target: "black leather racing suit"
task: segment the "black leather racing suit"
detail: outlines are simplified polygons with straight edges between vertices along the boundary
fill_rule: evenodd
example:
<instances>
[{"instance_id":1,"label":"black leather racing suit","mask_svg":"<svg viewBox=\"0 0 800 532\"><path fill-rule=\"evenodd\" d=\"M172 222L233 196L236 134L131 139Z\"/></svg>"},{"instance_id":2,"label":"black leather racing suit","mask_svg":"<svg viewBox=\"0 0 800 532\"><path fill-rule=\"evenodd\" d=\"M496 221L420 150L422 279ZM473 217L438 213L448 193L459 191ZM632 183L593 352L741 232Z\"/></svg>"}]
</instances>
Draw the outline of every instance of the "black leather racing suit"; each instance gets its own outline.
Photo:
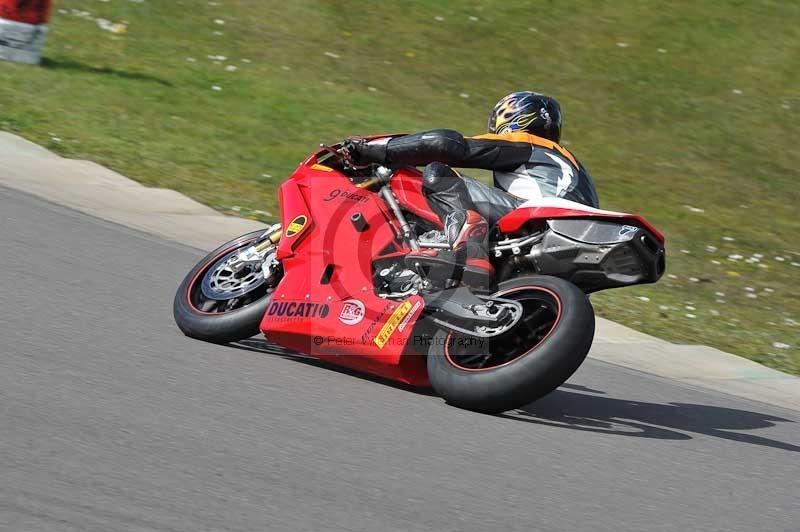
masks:
<instances>
[{"instance_id":1,"label":"black leather racing suit","mask_svg":"<svg viewBox=\"0 0 800 532\"><path fill-rule=\"evenodd\" d=\"M493 209L476 207L473 197L480 194L480 183L464 180L450 167L479 168L493 171L495 186L522 200L533 200L544 197L558 197L598 208L598 197L590 175L571 153L560 145L546 139L525 133L516 133L500 135L490 134L467 138L455 130L438 129L397 137L379 139L366 143L359 152L359 159L366 162L397 163L425 167L423 174L423 187L431 207L444 223L447 214L456 211L476 210L485 216ZM483 194L487 202L495 204L507 202L503 207L506 212L514 207L515 198L502 199L502 195ZM497 219L489 219L490 224Z\"/></svg>"}]
</instances>

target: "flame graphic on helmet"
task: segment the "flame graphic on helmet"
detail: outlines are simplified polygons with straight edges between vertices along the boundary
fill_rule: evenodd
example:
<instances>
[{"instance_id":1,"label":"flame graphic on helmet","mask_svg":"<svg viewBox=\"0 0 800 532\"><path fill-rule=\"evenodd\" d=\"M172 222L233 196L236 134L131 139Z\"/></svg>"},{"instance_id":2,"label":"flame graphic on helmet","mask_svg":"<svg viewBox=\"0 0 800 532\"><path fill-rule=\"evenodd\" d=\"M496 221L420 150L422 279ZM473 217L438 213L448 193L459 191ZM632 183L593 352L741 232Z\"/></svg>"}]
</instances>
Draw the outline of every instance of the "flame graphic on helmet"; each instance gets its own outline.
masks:
<instances>
[{"instance_id":1,"label":"flame graphic on helmet","mask_svg":"<svg viewBox=\"0 0 800 532\"><path fill-rule=\"evenodd\" d=\"M498 102L491 114L488 126L490 131L500 134L522 130L526 129L539 117L539 113L535 112L524 113L525 101L530 97L536 95L536 93L526 92L518 92L510 94Z\"/></svg>"}]
</instances>

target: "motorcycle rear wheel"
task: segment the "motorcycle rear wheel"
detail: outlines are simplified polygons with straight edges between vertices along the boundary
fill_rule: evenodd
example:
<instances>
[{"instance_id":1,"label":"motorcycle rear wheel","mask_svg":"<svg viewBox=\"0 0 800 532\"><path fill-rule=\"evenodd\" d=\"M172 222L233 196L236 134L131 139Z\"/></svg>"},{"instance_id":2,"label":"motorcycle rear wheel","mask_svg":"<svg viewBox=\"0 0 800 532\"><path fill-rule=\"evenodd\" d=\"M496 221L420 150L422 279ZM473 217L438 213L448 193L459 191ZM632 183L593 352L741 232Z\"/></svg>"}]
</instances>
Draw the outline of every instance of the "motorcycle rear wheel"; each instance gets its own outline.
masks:
<instances>
[{"instance_id":1,"label":"motorcycle rear wheel","mask_svg":"<svg viewBox=\"0 0 800 532\"><path fill-rule=\"evenodd\" d=\"M241 250L257 242L258 238L264 234L265 230L259 230L242 236L222 245L203 258L186 276L176 292L173 305L173 314L176 323L183 333L190 337L214 343L227 343L249 338L259 333L259 325L271 301L271 288L263 284L252 283L252 290L227 300L212 300L204 297L202 285L211 270L219 265L222 259L236 251Z\"/></svg>"},{"instance_id":2,"label":"motorcycle rear wheel","mask_svg":"<svg viewBox=\"0 0 800 532\"><path fill-rule=\"evenodd\" d=\"M524 312L519 324L508 332L494 338L481 339L440 329L434 336L428 352L427 365L430 380L435 391L453 406L488 413L497 413L521 407L552 392L567 380L579 367L588 353L593 341L595 322L593 309L586 295L570 282L551 276L526 276L500 283L494 296L516 300L523 305Z\"/></svg>"}]
</instances>

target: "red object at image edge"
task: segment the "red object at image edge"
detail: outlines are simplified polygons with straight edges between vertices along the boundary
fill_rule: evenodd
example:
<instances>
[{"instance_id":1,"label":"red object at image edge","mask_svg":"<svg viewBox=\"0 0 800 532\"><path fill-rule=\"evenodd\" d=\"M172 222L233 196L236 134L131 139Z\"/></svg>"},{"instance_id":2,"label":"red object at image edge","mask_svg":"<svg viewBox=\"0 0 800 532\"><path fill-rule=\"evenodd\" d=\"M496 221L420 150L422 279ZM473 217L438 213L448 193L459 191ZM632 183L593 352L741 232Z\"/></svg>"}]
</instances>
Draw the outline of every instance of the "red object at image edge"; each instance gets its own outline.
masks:
<instances>
[{"instance_id":1,"label":"red object at image edge","mask_svg":"<svg viewBox=\"0 0 800 532\"><path fill-rule=\"evenodd\" d=\"M50 13L52 0L0 0L0 19L5 19L11 21L36 25L47 23Z\"/></svg>"}]
</instances>

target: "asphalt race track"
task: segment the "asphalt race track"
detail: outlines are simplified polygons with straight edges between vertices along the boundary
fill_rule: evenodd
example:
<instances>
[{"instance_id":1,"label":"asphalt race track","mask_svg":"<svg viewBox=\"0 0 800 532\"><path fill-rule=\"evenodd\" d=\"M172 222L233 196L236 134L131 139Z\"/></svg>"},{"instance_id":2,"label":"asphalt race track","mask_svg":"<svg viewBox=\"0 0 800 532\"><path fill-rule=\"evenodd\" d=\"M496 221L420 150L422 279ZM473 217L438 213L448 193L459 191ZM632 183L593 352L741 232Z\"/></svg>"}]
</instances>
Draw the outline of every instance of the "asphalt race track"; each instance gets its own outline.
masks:
<instances>
[{"instance_id":1,"label":"asphalt race track","mask_svg":"<svg viewBox=\"0 0 800 532\"><path fill-rule=\"evenodd\" d=\"M596 361L588 361L565 387L523 410L496 417L454 409L437 398L317 364L254 339L239 346L218 346L187 339L173 325L171 313L173 290L201 253L0 187L0 426L0 529L11 531L363 531L726 531L797 531L800 513L800 413L703 390Z\"/></svg>"}]
</instances>

